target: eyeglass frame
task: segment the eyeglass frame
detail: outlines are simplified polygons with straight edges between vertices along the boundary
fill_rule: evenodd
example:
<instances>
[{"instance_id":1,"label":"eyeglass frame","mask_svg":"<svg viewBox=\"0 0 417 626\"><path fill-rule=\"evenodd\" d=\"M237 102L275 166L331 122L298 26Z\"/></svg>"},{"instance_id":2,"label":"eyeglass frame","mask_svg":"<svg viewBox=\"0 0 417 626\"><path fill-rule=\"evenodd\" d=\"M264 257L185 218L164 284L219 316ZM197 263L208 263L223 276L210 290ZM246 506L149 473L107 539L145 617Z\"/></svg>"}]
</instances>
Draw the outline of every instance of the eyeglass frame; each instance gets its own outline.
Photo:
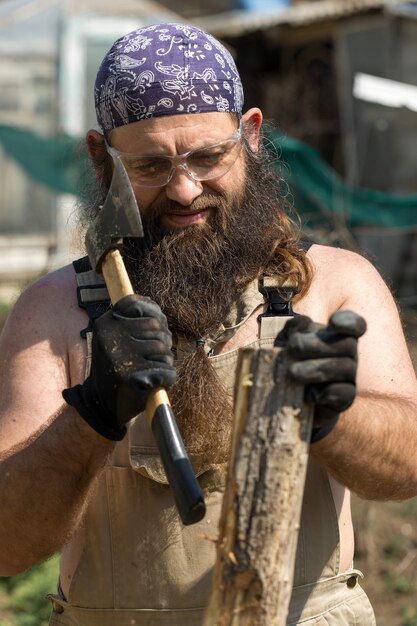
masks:
<instances>
[{"instance_id":1,"label":"eyeglass frame","mask_svg":"<svg viewBox=\"0 0 417 626\"><path fill-rule=\"evenodd\" d=\"M232 136L220 142L199 148L195 148L183 154L171 156L154 154L150 155L145 154L141 155L130 153L122 152L111 146L105 135L104 140L107 153L114 159L119 157L124 167L122 157L153 158L161 158L159 159L170 161L171 167L167 180L163 184L153 185L144 184L140 182L136 183L140 186L147 188L161 188L169 184L178 168L185 172L193 181L199 182L209 180L213 180L221 177L229 171L236 161L239 155L240 149L235 159L226 170L222 174L218 176L199 178L194 177L187 164L188 157L193 153L211 149L221 145L227 142L233 141L236 145L242 140L243 130L243 119L240 117L238 128Z\"/></svg>"}]
</instances>

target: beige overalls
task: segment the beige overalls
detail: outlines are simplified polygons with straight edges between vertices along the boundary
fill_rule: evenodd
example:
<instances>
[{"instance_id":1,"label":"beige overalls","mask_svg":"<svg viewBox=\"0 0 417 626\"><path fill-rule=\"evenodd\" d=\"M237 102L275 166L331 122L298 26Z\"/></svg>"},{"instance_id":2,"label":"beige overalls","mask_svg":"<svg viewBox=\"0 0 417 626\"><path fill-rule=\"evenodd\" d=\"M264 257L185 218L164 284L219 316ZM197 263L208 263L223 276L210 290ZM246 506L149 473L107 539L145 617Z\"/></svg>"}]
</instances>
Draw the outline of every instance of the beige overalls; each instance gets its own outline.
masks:
<instances>
[{"instance_id":1,"label":"beige overalls","mask_svg":"<svg viewBox=\"0 0 417 626\"><path fill-rule=\"evenodd\" d=\"M207 509L206 517L198 524L184 527L178 516L146 418L142 413L130 426L128 436L118 444L111 463L103 473L88 509L83 529L65 549L65 558L72 560L77 555L67 599L60 593L50 597L52 604L50 626L200 626L211 587L212 570L215 559L215 543L208 538L216 538L223 491L224 468L203 464L188 451L204 493ZM376 622L368 600L358 582L360 572L353 570L339 574L339 539L338 522L328 477L312 458L308 468L296 560L294 586L287 625L320 626L372 626ZM248 289L220 333L221 341L230 337L263 301L255 281ZM232 392L237 358L237 349L210 358L221 379ZM287 317L262 318L261 335L251 346L270 346ZM179 361L191 348L181 341L177 346Z\"/></svg>"}]
</instances>

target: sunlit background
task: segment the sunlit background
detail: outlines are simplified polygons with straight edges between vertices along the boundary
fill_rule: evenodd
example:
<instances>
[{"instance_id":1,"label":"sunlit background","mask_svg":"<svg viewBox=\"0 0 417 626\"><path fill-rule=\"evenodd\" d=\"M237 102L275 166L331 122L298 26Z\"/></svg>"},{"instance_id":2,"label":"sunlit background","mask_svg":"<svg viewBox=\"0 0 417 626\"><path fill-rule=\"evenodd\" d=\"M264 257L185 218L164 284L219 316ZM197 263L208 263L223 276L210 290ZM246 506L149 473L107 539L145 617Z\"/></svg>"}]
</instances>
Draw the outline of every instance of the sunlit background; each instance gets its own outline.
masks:
<instances>
[{"instance_id":1,"label":"sunlit background","mask_svg":"<svg viewBox=\"0 0 417 626\"><path fill-rule=\"evenodd\" d=\"M3 320L20 290L34 278L83 254L74 232L76 199L80 191L84 162L80 143L87 129L96 127L91 87L101 58L116 38L134 28L161 21L192 22L222 39L235 58L245 86L246 107L259 106L275 126L268 143L277 156L276 166L286 180L296 208L302 217L305 234L314 241L358 250L372 260L384 275L398 300L415 363L417 354L417 3L394 0L175 0L0 0L0 312ZM417 553L416 502L398 506L356 503L357 533L357 562L368 573L365 585L373 601L379 626L417 626ZM21 578L0 582L0 626L40 626L46 624L47 606L35 600L51 590L57 567L55 561Z\"/></svg>"}]
</instances>

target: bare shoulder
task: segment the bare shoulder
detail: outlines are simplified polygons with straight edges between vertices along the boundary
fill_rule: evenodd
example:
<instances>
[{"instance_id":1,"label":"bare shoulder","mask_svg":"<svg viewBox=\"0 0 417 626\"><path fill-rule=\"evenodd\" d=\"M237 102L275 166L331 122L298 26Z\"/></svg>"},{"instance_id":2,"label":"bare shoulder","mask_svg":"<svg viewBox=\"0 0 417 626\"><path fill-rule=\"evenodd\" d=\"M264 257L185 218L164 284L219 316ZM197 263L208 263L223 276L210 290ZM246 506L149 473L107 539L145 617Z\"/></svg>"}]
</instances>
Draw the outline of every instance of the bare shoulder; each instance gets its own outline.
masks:
<instances>
[{"instance_id":1,"label":"bare shoulder","mask_svg":"<svg viewBox=\"0 0 417 626\"><path fill-rule=\"evenodd\" d=\"M313 265L315 278L320 283L330 283L341 297L348 297L351 286L357 279L361 282L366 281L373 281L384 282L373 264L360 254L346 249L320 245L313 245L309 252L309 257ZM341 283L340 280L349 276L349 281Z\"/></svg>"},{"instance_id":2,"label":"bare shoulder","mask_svg":"<svg viewBox=\"0 0 417 626\"><path fill-rule=\"evenodd\" d=\"M7 434L7 442L17 441L27 436L47 421L63 404L62 393L63 389L79 381L85 348L78 332L85 326L85 314L77 305L75 277L72 266L67 266L43 277L31 284L19 297L6 323L0 338L0 416L2 434Z\"/></svg>"},{"instance_id":3,"label":"bare shoulder","mask_svg":"<svg viewBox=\"0 0 417 626\"><path fill-rule=\"evenodd\" d=\"M346 263L362 265L363 264L368 265L369 263L363 256L355 252L342 248L334 247L317 244L313 244L308 251L308 255L317 269L328 266L328 262L336 263L337 265Z\"/></svg>"},{"instance_id":4,"label":"bare shoulder","mask_svg":"<svg viewBox=\"0 0 417 626\"><path fill-rule=\"evenodd\" d=\"M375 306L384 302L392 311L396 309L388 287L374 265L361 255L355 252L344 249L320 245L313 245L307 253L313 268L313 281L309 293L301 305L302 309L312 307L315 313L319 315L320 321L324 321L336 310L351 308L359 312L365 312L371 304Z\"/></svg>"},{"instance_id":5,"label":"bare shoulder","mask_svg":"<svg viewBox=\"0 0 417 626\"><path fill-rule=\"evenodd\" d=\"M75 273L73 267L69 265L41 277L26 288L15 303L2 335L2 341L12 340L18 342L23 342L31 337L31 343L36 343L45 339L57 347L61 341L63 347L66 342L67 334L72 325L76 323L80 313L77 306Z\"/></svg>"},{"instance_id":6,"label":"bare shoulder","mask_svg":"<svg viewBox=\"0 0 417 626\"><path fill-rule=\"evenodd\" d=\"M34 304L40 306L47 301L50 306L52 300L52 305L57 307L64 306L73 298L73 293L71 296L71 288L76 286L75 274L72 265L67 265L42 276L30 284L20 295L16 303L17 308L28 303ZM59 293L60 297L58 301L55 298Z\"/></svg>"}]
</instances>

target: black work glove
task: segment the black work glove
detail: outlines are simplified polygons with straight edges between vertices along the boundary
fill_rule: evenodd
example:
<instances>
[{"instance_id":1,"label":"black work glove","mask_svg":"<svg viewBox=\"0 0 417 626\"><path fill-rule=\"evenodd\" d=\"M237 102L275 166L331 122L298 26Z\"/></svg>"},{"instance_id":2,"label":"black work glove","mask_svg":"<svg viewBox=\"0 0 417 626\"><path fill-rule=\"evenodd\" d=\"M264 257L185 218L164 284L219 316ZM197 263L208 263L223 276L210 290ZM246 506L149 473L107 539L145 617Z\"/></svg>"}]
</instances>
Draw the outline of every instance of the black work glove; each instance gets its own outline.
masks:
<instances>
[{"instance_id":1,"label":"black work glove","mask_svg":"<svg viewBox=\"0 0 417 626\"><path fill-rule=\"evenodd\" d=\"M366 323L363 318L351 311L338 311L331 316L327 326L315 323L308 316L298 315L287 322L283 330L278 335L274 345L285 347L293 361L289 367L289 375L298 382L305 384L305 401L315 405L311 442L315 442L325 437L335 425L341 412L350 407L354 400L356 391L357 351L357 340L366 331Z\"/></svg>"},{"instance_id":2,"label":"black work glove","mask_svg":"<svg viewBox=\"0 0 417 626\"><path fill-rule=\"evenodd\" d=\"M126 432L126 423L145 409L150 390L155 387L169 387L174 383L176 374L173 366L172 341L166 319L158 305L148 298L130 294L117 302L112 309L97 319L94 326L92 342L92 361L90 374L83 384L64 390L63 396L67 403L76 408L78 412L98 433L111 440L121 440Z\"/></svg>"}]
</instances>

